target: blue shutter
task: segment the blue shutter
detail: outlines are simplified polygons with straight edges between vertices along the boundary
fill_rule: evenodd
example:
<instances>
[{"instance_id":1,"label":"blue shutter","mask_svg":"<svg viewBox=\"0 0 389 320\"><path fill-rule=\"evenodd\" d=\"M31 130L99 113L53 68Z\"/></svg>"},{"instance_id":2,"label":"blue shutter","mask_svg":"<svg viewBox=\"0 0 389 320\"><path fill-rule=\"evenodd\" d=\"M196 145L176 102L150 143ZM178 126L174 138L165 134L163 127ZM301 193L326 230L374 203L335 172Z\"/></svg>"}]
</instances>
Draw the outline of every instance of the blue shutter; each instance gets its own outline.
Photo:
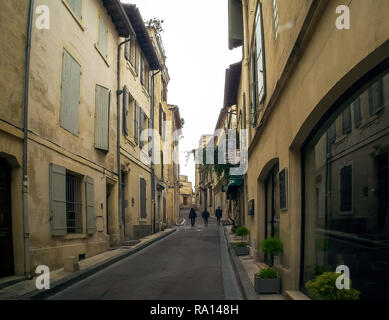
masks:
<instances>
[{"instance_id":1,"label":"blue shutter","mask_svg":"<svg viewBox=\"0 0 389 320\"><path fill-rule=\"evenodd\" d=\"M66 50L64 50L63 57L61 100L60 122L62 127L74 134L78 136L79 130L79 116L78 116L80 100L80 85L81 67L72 57Z\"/></svg>"},{"instance_id":2,"label":"blue shutter","mask_svg":"<svg viewBox=\"0 0 389 320\"><path fill-rule=\"evenodd\" d=\"M52 235L59 236L67 234L66 205L66 169L63 167L54 164L50 164L49 168L50 200L50 213L51 231Z\"/></svg>"},{"instance_id":3,"label":"blue shutter","mask_svg":"<svg viewBox=\"0 0 389 320\"><path fill-rule=\"evenodd\" d=\"M109 90L101 86L96 85L96 100L95 123L95 148L105 151L109 151L109 120L110 98L110 94Z\"/></svg>"},{"instance_id":4,"label":"blue shutter","mask_svg":"<svg viewBox=\"0 0 389 320\"><path fill-rule=\"evenodd\" d=\"M95 205L94 186L94 182L93 178L89 177L86 177L86 200L87 222L87 233L89 234L93 234L97 232L96 226Z\"/></svg>"}]
</instances>

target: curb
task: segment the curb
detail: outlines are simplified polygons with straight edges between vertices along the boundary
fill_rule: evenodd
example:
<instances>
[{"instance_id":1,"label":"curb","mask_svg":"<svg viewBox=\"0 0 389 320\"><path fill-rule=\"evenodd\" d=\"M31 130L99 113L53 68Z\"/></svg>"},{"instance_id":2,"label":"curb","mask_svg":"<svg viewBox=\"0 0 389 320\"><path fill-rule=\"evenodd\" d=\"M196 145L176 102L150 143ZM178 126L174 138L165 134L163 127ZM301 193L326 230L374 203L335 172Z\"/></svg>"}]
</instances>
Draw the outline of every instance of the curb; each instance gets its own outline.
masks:
<instances>
[{"instance_id":1,"label":"curb","mask_svg":"<svg viewBox=\"0 0 389 320\"><path fill-rule=\"evenodd\" d=\"M146 242L139 246L129 251L115 257L109 259L101 263L76 272L57 281L51 285L49 290L42 291L37 289L30 292L17 298L23 300L42 300L47 298L63 290L80 281L85 279L115 263L124 259L167 237L174 233L178 229L174 228L174 229L161 235L161 236Z\"/></svg>"},{"instance_id":2,"label":"curb","mask_svg":"<svg viewBox=\"0 0 389 320\"><path fill-rule=\"evenodd\" d=\"M245 269L244 268L239 258L234 254L230 244L228 241L228 238L226 232L227 232L224 226L223 227L224 235L226 239L227 243L228 251L229 252L233 267L235 273L242 293L245 300L260 300L254 289Z\"/></svg>"}]
</instances>

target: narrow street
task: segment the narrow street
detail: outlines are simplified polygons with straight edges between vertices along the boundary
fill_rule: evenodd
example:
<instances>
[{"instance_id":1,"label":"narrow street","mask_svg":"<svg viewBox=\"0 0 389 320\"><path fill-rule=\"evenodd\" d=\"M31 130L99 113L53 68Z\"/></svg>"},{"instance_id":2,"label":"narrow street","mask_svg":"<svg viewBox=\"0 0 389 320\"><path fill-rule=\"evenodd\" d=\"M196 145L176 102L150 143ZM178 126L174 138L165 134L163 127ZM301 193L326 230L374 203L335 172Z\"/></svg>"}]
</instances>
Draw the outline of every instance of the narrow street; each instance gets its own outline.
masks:
<instances>
[{"instance_id":1,"label":"narrow street","mask_svg":"<svg viewBox=\"0 0 389 320\"><path fill-rule=\"evenodd\" d=\"M215 221L211 220L209 226L205 227L201 218L197 218L196 225L193 229L188 220L188 210L182 210L181 215L185 220L185 224L179 228L174 234L142 251L113 265L106 269L78 283L51 297L49 299L68 300L110 300L114 299L129 300L210 300L241 299L241 295L230 263L222 227L217 225Z\"/></svg>"}]
</instances>

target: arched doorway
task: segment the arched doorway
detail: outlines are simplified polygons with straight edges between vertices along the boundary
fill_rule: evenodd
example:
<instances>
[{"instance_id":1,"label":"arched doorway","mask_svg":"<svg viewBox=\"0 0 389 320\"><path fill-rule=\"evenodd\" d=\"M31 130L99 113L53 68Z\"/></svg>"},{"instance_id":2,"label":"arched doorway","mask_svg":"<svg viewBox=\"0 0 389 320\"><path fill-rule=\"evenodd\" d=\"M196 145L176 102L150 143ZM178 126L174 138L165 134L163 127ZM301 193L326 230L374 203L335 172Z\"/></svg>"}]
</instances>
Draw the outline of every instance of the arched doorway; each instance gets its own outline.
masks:
<instances>
[{"instance_id":1,"label":"arched doorway","mask_svg":"<svg viewBox=\"0 0 389 320\"><path fill-rule=\"evenodd\" d=\"M0 277L5 277L14 274L13 248L12 237L12 220L11 197L11 167L4 159L0 158L0 262Z\"/></svg>"}]
</instances>

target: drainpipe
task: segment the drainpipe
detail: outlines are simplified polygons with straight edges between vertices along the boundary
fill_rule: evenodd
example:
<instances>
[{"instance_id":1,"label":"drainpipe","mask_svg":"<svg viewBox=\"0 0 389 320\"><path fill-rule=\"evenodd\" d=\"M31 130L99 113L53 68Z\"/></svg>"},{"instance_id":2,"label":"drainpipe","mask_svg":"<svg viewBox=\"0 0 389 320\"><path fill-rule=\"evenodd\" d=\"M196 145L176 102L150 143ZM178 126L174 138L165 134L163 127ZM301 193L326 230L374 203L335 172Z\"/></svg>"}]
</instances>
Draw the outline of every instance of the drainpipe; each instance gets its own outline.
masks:
<instances>
[{"instance_id":1,"label":"drainpipe","mask_svg":"<svg viewBox=\"0 0 389 320\"><path fill-rule=\"evenodd\" d=\"M153 127L152 133L152 137L153 149L152 153L153 157L151 164L152 174L152 189L153 219L153 233L155 233L156 225L155 227L156 213L155 192L155 171L154 162L155 158L154 151L154 139L155 117L155 76L159 74L161 70L156 71L158 72L153 73L152 78L152 86L151 105L151 109L152 129Z\"/></svg>"},{"instance_id":2,"label":"drainpipe","mask_svg":"<svg viewBox=\"0 0 389 320\"><path fill-rule=\"evenodd\" d=\"M122 225L123 223L121 215L122 215L122 185L121 172L120 149L121 128L120 105L120 97L124 91L121 89L120 76L121 54L121 47L128 42L132 40L130 36L128 39L122 42L118 45L117 56L117 114L117 159L118 189L118 217L120 237L121 237L121 230L123 227Z\"/></svg>"},{"instance_id":3,"label":"drainpipe","mask_svg":"<svg viewBox=\"0 0 389 320\"><path fill-rule=\"evenodd\" d=\"M30 66L32 29L33 21L34 0L30 0L29 7L28 20L27 33L26 56L25 66L24 101L24 110L23 131L24 135L23 142L22 168L23 174L23 185L22 189L23 205L23 217L24 239L25 272L25 276L27 279L31 279L31 275L30 246L29 223L28 218L29 218L28 209L28 169L27 165L28 139L28 109L29 103L28 99L29 93L29 84Z\"/></svg>"}]
</instances>

